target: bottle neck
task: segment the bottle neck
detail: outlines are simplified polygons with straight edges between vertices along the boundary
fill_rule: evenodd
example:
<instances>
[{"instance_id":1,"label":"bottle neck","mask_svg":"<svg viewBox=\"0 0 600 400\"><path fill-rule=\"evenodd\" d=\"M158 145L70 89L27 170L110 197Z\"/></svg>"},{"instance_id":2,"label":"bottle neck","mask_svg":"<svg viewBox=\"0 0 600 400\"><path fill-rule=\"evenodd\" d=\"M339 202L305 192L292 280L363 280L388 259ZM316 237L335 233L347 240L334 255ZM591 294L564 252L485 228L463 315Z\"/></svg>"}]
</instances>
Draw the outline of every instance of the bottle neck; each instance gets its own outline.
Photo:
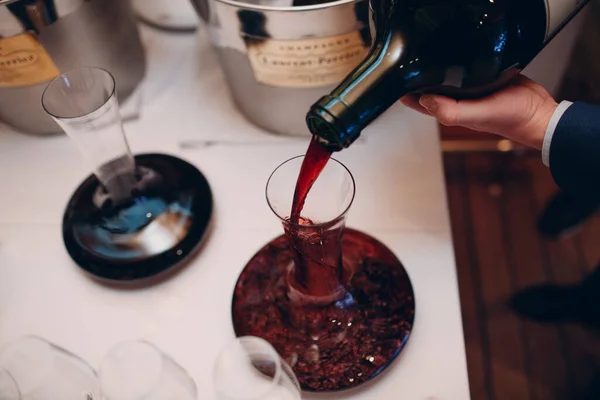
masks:
<instances>
[{"instance_id":1,"label":"bottle neck","mask_svg":"<svg viewBox=\"0 0 600 400\"><path fill-rule=\"evenodd\" d=\"M316 136L318 140L327 145L330 150L337 151L347 147L357 139L363 129L407 92L412 78L418 76L419 72L406 50L405 41L401 34L390 30L386 32L380 32L369 55L345 80L328 95L323 97L311 106L306 118L307 125L312 134Z\"/></svg>"}]
</instances>

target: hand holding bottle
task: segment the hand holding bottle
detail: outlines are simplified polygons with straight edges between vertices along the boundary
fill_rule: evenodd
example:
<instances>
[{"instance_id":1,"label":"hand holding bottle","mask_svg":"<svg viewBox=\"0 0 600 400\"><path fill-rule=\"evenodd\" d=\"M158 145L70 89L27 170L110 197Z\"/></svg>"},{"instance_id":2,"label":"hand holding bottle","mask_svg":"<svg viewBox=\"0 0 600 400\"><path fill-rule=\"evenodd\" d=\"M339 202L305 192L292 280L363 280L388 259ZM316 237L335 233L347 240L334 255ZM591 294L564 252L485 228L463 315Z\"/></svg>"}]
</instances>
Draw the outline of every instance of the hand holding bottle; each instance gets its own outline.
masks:
<instances>
[{"instance_id":1,"label":"hand holding bottle","mask_svg":"<svg viewBox=\"0 0 600 400\"><path fill-rule=\"evenodd\" d=\"M442 124L448 126L459 126L478 131L493 133L537 149L541 149L546 129L551 118L557 106L556 102L544 88L523 75L519 75L507 86L501 90L489 96L475 100L462 100L458 101L447 97L435 95L408 95L401 99L402 103L415 110L434 117Z\"/></svg>"},{"instance_id":2,"label":"hand holding bottle","mask_svg":"<svg viewBox=\"0 0 600 400\"><path fill-rule=\"evenodd\" d=\"M350 146L367 126L399 99L410 93L425 91L460 98L489 93L503 84L508 77L518 75L571 18L586 4L589 0L508 0L504 1L482 0L457 1L437 0L420 1L404 0L372 0L372 15L375 33L369 54L339 85L312 105L306 116L307 128L330 150L339 151ZM489 130L537 148L542 146L544 121L556 105L546 91L523 77L518 77L507 90L476 102L458 102L440 97L426 97L421 100L435 116L441 116L442 123L465 126L479 130ZM413 96L404 100L418 109L419 103Z\"/></svg>"}]
</instances>

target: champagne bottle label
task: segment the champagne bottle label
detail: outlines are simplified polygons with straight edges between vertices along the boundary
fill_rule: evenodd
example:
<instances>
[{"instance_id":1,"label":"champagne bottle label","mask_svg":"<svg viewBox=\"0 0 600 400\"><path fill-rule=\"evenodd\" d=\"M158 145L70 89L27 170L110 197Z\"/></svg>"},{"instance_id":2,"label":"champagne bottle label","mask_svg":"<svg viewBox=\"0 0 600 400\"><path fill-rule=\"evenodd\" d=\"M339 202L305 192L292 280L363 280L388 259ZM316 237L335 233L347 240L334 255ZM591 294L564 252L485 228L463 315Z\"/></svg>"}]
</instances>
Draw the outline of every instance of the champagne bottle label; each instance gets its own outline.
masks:
<instances>
[{"instance_id":1,"label":"champagne bottle label","mask_svg":"<svg viewBox=\"0 0 600 400\"><path fill-rule=\"evenodd\" d=\"M279 87L294 88L305 88L327 86L337 84L366 57L369 49L358 30L350 33L332 37L297 40L286 40L260 39L246 35L244 37L249 57L256 80L262 84Z\"/></svg>"},{"instance_id":2,"label":"champagne bottle label","mask_svg":"<svg viewBox=\"0 0 600 400\"><path fill-rule=\"evenodd\" d=\"M44 82L54 78L61 73L49 55L33 34L29 33L24 33L19 35L6 38L0 38L0 87L10 87L32 85Z\"/></svg>"},{"instance_id":3,"label":"champagne bottle label","mask_svg":"<svg viewBox=\"0 0 600 400\"><path fill-rule=\"evenodd\" d=\"M559 27L561 27L564 22L581 7L586 2L583 0L546 0L547 16L547 21L546 40L551 38Z\"/></svg>"}]
</instances>

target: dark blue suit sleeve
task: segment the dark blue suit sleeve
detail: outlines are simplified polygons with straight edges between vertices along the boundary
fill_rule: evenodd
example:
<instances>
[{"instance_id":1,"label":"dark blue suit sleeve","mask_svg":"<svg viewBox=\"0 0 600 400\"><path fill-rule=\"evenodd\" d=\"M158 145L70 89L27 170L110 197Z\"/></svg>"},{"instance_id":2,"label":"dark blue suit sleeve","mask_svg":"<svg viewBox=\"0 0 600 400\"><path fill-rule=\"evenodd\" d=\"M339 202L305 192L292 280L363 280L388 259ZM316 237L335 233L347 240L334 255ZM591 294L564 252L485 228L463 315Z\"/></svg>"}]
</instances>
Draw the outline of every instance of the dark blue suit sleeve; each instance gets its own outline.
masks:
<instances>
[{"instance_id":1,"label":"dark blue suit sleeve","mask_svg":"<svg viewBox=\"0 0 600 400\"><path fill-rule=\"evenodd\" d=\"M549 162L552 176L561 189L582 200L596 201L600 199L600 107L582 103L574 103L566 110L555 129L550 148Z\"/></svg>"}]
</instances>

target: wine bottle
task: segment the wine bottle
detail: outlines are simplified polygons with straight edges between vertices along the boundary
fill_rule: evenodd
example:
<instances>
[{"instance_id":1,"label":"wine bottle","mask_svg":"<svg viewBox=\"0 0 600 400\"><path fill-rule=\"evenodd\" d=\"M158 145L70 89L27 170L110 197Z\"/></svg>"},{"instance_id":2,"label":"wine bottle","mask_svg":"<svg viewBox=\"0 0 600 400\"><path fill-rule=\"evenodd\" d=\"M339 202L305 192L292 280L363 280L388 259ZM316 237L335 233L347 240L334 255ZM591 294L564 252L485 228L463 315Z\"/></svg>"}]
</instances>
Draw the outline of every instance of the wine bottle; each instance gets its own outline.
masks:
<instances>
[{"instance_id":1,"label":"wine bottle","mask_svg":"<svg viewBox=\"0 0 600 400\"><path fill-rule=\"evenodd\" d=\"M459 98L469 98L481 96L496 90L522 70L589 0L371 0L371 12L374 41L368 56L330 93L312 105L306 117L308 129L332 151L338 151L351 145L364 128L400 98L409 93L436 93Z\"/></svg>"}]
</instances>

